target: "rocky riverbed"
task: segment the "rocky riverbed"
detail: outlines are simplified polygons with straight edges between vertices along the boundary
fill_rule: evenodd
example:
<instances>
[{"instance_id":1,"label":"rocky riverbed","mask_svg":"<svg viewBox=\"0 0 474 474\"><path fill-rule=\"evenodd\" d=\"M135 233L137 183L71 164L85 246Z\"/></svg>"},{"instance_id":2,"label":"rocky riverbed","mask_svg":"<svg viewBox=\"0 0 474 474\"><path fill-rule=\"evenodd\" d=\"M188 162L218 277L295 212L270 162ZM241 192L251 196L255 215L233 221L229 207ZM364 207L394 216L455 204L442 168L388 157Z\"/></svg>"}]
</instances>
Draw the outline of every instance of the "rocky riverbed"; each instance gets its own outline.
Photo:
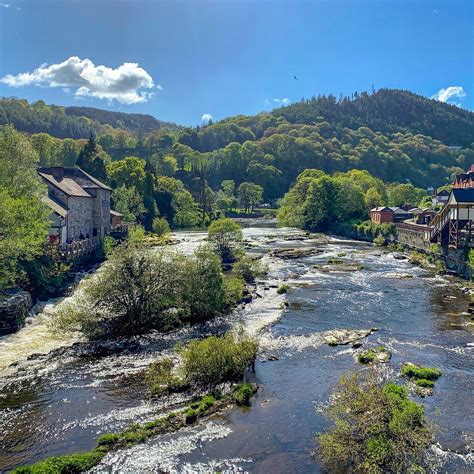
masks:
<instances>
[{"instance_id":1,"label":"rocky riverbed","mask_svg":"<svg viewBox=\"0 0 474 474\"><path fill-rule=\"evenodd\" d=\"M320 465L312 456L315 435L328 427L328 422L321 413L339 376L353 370L372 370L357 362L357 354L372 347L383 346L391 353L391 359L375 366L380 377L398 378L401 365L408 362L440 368L443 375L436 383L433 396L418 400L424 404L428 417L438 425L437 439L429 454L434 471L472 472L474 467L473 442L473 411L469 396L474 388L474 345L469 293L459 290L453 279L435 276L366 244L332 238L312 236L290 229L276 229L256 221L243 231L248 252L263 256L270 273L257 284L255 297L229 316L198 326L184 328L165 335L156 333L126 341L93 344L49 333L46 320L60 301L51 301L16 334L0 338L0 471L49 456L90 449L101 433L122 430L134 422L144 422L181 403L180 396L159 400L149 399L140 374L150 362L170 352L175 344L240 325L260 339L261 348L256 367L256 378L260 388L251 408L229 410L198 425L107 456L94 472L198 472L242 470L264 472L320 472ZM175 250L190 254L204 240L203 232L183 232L175 235ZM277 289L282 283L289 287L287 294L278 294ZM322 268L335 259L343 261L326 269Z\"/></svg>"}]
</instances>

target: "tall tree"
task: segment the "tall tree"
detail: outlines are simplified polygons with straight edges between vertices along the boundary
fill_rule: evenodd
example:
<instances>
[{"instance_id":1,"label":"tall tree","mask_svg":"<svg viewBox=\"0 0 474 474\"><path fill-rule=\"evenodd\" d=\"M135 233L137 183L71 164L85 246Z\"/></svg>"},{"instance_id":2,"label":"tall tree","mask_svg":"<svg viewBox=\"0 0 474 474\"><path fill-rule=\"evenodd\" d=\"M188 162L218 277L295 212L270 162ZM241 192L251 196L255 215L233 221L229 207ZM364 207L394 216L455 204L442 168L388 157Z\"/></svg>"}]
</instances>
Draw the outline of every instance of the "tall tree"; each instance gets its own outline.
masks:
<instances>
[{"instance_id":1,"label":"tall tree","mask_svg":"<svg viewBox=\"0 0 474 474\"><path fill-rule=\"evenodd\" d=\"M103 181L107 181L107 173L105 164L103 158L100 156L98 147L95 139L93 135L91 135L87 143L80 152L76 163L79 167L96 178Z\"/></svg>"}]
</instances>

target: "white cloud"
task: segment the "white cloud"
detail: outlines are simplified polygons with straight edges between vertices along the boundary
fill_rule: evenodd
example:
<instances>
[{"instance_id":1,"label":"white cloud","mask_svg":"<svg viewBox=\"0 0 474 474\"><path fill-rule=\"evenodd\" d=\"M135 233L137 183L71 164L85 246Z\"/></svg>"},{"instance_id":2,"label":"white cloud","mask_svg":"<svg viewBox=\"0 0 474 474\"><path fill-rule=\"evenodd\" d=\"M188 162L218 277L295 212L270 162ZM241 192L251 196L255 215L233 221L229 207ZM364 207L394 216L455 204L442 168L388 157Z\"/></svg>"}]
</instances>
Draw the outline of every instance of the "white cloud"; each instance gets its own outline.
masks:
<instances>
[{"instance_id":1,"label":"white cloud","mask_svg":"<svg viewBox=\"0 0 474 474\"><path fill-rule=\"evenodd\" d=\"M208 113L204 113L201 118L202 122L205 123L209 123L209 122L214 120L212 115Z\"/></svg>"},{"instance_id":2,"label":"white cloud","mask_svg":"<svg viewBox=\"0 0 474 474\"><path fill-rule=\"evenodd\" d=\"M273 100L275 101L274 102L284 105L287 105L292 102L291 101L289 98L283 98L279 99L277 98Z\"/></svg>"},{"instance_id":3,"label":"white cloud","mask_svg":"<svg viewBox=\"0 0 474 474\"><path fill-rule=\"evenodd\" d=\"M0 3L0 7L9 8L11 7L11 4L7 3Z\"/></svg>"},{"instance_id":4,"label":"white cloud","mask_svg":"<svg viewBox=\"0 0 474 474\"><path fill-rule=\"evenodd\" d=\"M466 94L462 86L452 86L440 89L440 90L430 98L437 100L441 102L447 102L451 99L455 97L462 98L466 96Z\"/></svg>"},{"instance_id":5,"label":"white cloud","mask_svg":"<svg viewBox=\"0 0 474 474\"><path fill-rule=\"evenodd\" d=\"M155 86L152 77L136 63L125 63L115 69L102 65L97 66L90 60L73 56L61 63L50 65L43 64L32 72L27 72L14 75L5 75L0 81L12 87L19 87L31 85L50 87L74 88L76 97L93 97L128 104L147 102L155 94L142 89L155 89L162 90L160 85Z\"/></svg>"}]
</instances>

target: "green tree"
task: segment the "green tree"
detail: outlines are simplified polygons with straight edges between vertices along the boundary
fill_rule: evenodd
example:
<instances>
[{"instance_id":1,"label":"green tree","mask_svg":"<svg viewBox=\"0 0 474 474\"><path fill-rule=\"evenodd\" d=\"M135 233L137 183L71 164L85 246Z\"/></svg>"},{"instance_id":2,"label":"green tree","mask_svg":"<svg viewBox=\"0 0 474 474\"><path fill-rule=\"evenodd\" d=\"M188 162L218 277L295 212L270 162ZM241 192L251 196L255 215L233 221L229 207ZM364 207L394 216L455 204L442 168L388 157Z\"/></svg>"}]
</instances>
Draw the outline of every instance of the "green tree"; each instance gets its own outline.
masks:
<instances>
[{"instance_id":1,"label":"green tree","mask_svg":"<svg viewBox=\"0 0 474 474\"><path fill-rule=\"evenodd\" d=\"M157 217L153 219L153 221L152 228L154 233L159 236L165 236L170 233L170 228L168 223L166 219Z\"/></svg>"},{"instance_id":2,"label":"green tree","mask_svg":"<svg viewBox=\"0 0 474 474\"><path fill-rule=\"evenodd\" d=\"M113 162L108 165L107 169L110 180L113 187L125 186L129 187L133 187L142 194L145 180L145 161L137 157L131 156L125 158L125 159Z\"/></svg>"},{"instance_id":3,"label":"green tree","mask_svg":"<svg viewBox=\"0 0 474 474\"><path fill-rule=\"evenodd\" d=\"M255 183L249 182L244 182L239 186L237 194L238 194L239 202L242 207L246 212L253 211L255 206L262 202L263 194L263 188Z\"/></svg>"},{"instance_id":4,"label":"green tree","mask_svg":"<svg viewBox=\"0 0 474 474\"><path fill-rule=\"evenodd\" d=\"M146 211L141 195L137 191L135 187L127 187L123 185L113 190L112 195L113 206L115 210L123 214L125 222L136 223L140 222Z\"/></svg>"},{"instance_id":5,"label":"green tree","mask_svg":"<svg viewBox=\"0 0 474 474\"><path fill-rule=\"evenodd\" d=\"M317 437L320 457L329 472L343 472L347 470L364 473L368 472L375 473L423 472L423 455L433 439L433 430L425 421L423 406L409 400L406 389L393 383L379 384L374 375L365 380L355 373L342 378L326 412L327 416L333 421L334 427L328 432Z\"/></svg>"},{"instance_id":6,"label":"green tree","mask_svg":"<svg viewBox=\"0 0 474 474\"><path fill-rule=\"evenodd\" d=\"M389 202L391 206L400 206L404 205L417 206L420 201L427 195L426 191L422 189L416 188L411 184L394 184L388 187L389 198Z\"/></svg>"},{"instance_id":7,"label":"green tree","mask_svg":"<svg viewBox=\"0 0 474 474\"><path fill-rule=\"evenodd\" d=\"M243 237L241 227L233 220L229 218L224 218L212 222L208 229L208 236L209 240L218 254L219 254L224 263L235 261L235 253Z\"/></svg>"},{"instance_id":8,"label":"green tree","mask_svg":"<svg viewBox=\"0 0 474 474\"><path fill-rule=\"evenodd\" d=\"M6 126L0 133L0 207L0 290L15 284L19 275L19 261L24 260L29 261L42 253L50 223L48 219L49 212L41 200L47 192L36 172L38 157L28 138L15 130L13 126Z\"/></svg>"},{"instance_id":9,"label":"green tree","mask_svg":"<svg viewBox=\"0 0 474 474\"><path fill-rule=\"evenodd\" d=\"M103 157L101 154L93 135L91 135L87 143L80 152L76 163L79 167L96 178L102 181L107 181L107 174L106 165Z\"/></svg>"}]
</instances>

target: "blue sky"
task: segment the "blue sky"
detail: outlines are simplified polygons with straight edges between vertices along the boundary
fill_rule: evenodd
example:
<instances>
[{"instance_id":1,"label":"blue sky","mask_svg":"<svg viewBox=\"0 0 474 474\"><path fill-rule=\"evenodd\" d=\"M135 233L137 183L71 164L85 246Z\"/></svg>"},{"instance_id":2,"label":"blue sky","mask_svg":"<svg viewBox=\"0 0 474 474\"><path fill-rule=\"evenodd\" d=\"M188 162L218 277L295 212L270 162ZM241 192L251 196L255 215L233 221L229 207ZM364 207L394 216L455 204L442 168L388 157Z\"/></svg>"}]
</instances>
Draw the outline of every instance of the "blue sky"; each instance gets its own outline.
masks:
<instances>
[{"instance_id":1,"label":"blue sky","mask_svg":"<svg viewBox=\"0 0 474 474\"><path fill-rule=\"evenodd\" d=\"M474 24L472 0L431 1L427 0L331 0L325 1L271 0L175 0L171 1L123 0L0 0L0 95L21 97L33 101L40 99L60 105L81 105L128 112L149 113L160 119L191 125L200 124L203 115L208 114L216 120L238 114L253 114L304 97L328 93L349 95L353 92L385 87L407 89L429 97L439 93L437 97L474 110Z\"/></svg>"}]
</instances>

